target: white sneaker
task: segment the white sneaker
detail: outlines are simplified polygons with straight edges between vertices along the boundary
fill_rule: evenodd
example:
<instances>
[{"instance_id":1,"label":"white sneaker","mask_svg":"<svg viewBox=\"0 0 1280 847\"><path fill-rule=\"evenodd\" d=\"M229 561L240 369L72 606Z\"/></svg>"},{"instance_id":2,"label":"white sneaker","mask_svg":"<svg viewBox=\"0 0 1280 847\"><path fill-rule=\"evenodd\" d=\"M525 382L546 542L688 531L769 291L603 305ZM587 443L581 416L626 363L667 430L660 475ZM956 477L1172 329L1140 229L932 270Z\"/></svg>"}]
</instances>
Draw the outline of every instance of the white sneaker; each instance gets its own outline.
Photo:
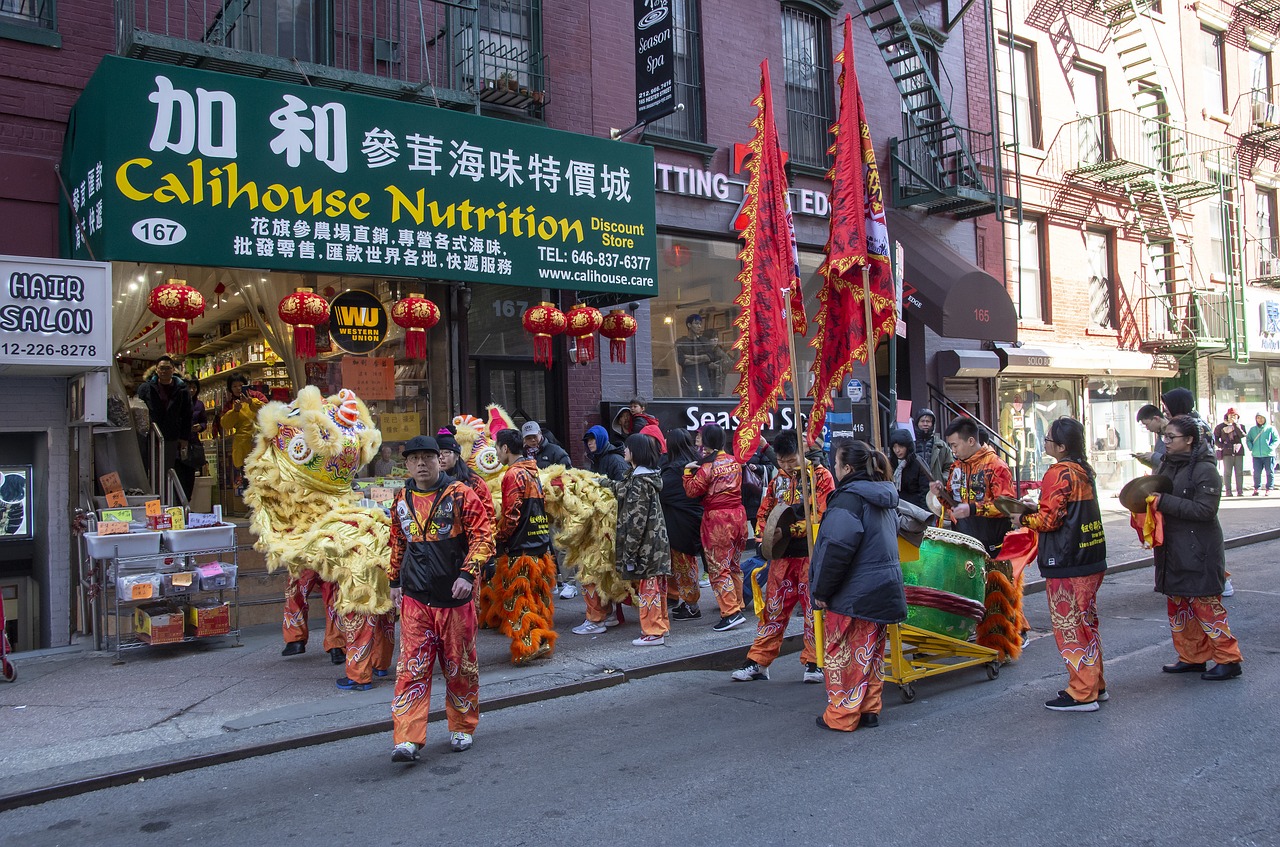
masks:
<instances>
[{"instance_id":1,"label":"white sneaker","mask_svg":"<svg viewBox=\"0 0 1280 847\"><path fill-rule=\"evenodd\" d=\"M473 738L472 734L461 732L452 732L450 735L450 747L452 752L463 752L469 749L473 743Z\"/></svg>"},{"instance_id":2,"label":"white sneaker","mask_svg":"<svg viewBox=\"0 0 1280 847\"><path fill-rule=\"evenodd\" d=\"M605 623L598 623L586 620L580 625L572 629L573 634L586 635L596 635L605 633L607 631Z\"/></svg>"},{"instance_id":3,"label":"white sneaker","mask_svg":"<svg viewBox=\"0 0 1280 847\"><path fill-rule=\"evenodd\" d=\"M816 663L807 663L803 675L803 682L811 684L820 684L825 682L824 672L817 667Z\"/></svg>"},{"instance_id":4,"label":"white sneaker","mask_svg":"<svg viewBox=\"0 0 1280 847\"><path fill-rule=\"evenodd\" d=\"M403 742L394 746L392 758L392 762L410 762L418 760L419 745L412 742Z\"/></svg>"},{"instance_id":5,"label":"white sneaker","mask_svg":"<svg viewBox=\"0 0 1280 847\"><path fill-rule=\"evenodd\" d=\"M732 672L731 677L734 681L744 681L769 680L769 671L767 666L762 666L755 662L749 662L742 667Z\"/></svg>"},{"instance_id":6,"label":"white sneaker","mask_svg":"<svg viewBox=\"0 0 1280 847\"><path fill-rule=\"evenodd\" d=\"M665 637L656 635L643 635L631 641L634 646L661 646L665 644Z\"/></svg>"},{"instance_id":7,"label":"white sneaker","mask_svg":"<svg viewBox=\"0 0 1280 847\"><path fill-rule=\"evenodd\" d=\"M1224 587L1221 593L1221 597L1231 597L1234 593L1234 588L1231 579L1228 577L1225 581Z\"/></svg>"},{"instance_id":8,"label":"white sneaker","mask_svg":"<svg viewBox=\"0 0 1280 847\"><path fill-rule=\"evenodd\" d=\"M572 583L566 582L561 587L558 594L559 598L564 599L570 599L578 596L578 588Z\"/></svg>"},{"instance_id":9,"label":"white sneaker","mask_svg":"<svg viewBox=\"0 0 1280 847\"><path fill-rule=\"evenodd\" d=\"M703 574L699 581L699 587L710 587L710 580L709 575Z\"/></svg>"},{"instance_id":10,"label":"white sneaker","mask_svg":"<svg viewBox=\"0 0 1280 847\"><path fill-rule=\"evenodd\" d=\"M617 617L616 613L609 615L603 623L604 627L610 628L618 626L620 622Z\"/></svg>"}]
</instances>

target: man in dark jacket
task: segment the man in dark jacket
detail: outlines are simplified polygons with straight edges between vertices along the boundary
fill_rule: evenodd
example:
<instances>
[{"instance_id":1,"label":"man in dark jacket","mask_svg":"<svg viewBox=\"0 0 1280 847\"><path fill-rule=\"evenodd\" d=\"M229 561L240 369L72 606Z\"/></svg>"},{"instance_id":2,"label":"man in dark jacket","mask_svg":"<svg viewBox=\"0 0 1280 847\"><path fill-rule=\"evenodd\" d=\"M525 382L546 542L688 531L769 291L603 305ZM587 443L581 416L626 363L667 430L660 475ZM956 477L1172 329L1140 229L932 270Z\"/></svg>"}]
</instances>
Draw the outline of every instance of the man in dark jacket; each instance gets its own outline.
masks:
<instances>
[{"instance_id":1,"label":"man in dark jacket","mask_svg":"<svg viewBox=\"0 0 1280 847\"><path fill-rule=\"evenodd\" d=\"M861 727L877 727L881 703L883 660L888 624L905 621L907 610L897 544L897 495L892 482L887 481L888 470L865 442L841 439L834 446L834 471L838 480L836 489L829 497L812 556L809 581L814 608L825 610L827 710L816 719L820 727L851 732Z\"/></svg>"},{"instance_id":2,"label":"man in dark jacket","mask_svg":"<svg viewBox=\"0 0 1280 847\"><path fill-rule=\"evenodd\" d=\"M494 553L493 528L486 509L470 486L441 472L439 446L433 437L416 436L405 445L404 454L410 477L405 489L397 494L392 509L390 577L393 601L400 612L401 660L393 701L394 761L414 761L425 741L431 676L438 655L447 688L446 709L453 752L469 749L479 717L479 679L476 652L477 620L472 594L477 575Z\"/></svg>"},{"instance_id":3,"label":"man in dark jacket","mask_svg":"<svg viewBox=\"0 0 1280 847\"><path fill-rule=\"evenodd\" d=\"M917 411L913 419L915 434L915 450L929 470L932 481L943 481L954 461L954 456L946 441L937 431L937 419L933 410L927 408Z\"/></svg>"},{"instance_id":4,"label":"man in dark jacket","mask_svg":"<svg viewBox=\"0 0 1280 847\"><path fill-rule=\"evenodd\" d=\"M603 426L595 425L588 429L583 438L592 471L605 476L614 481L621 481L627 474L630 467L624 457L622 449L609 442L608 434Z\"/></svg>"},{"instance_id":5,"label":"man in dark jacket","mask_svg":"<svg viewBox=\"0 0 1280 847\"><path fill-rule=\"evenodd\" d=\"M537 421L527 421L521 428L520 433L523 439L524 455L535 460L539 470L554 465L561 465L566 468L572 468L571 458L565 450L549 438Z\"/></svg>"},{"instance_id":6,"label":"man in dark jacket","mask_svg":"<svg viewBox=\"0 0 1280 847\"><path fill-rule=\"evenodd\" d=\"M158 359L154 372L138 388L137 395L147 406L151 423L158 428L165 442L164 464L162 470L162 479L167 477L169 469L174 467L178 458L185 457L192 431L193 410L191 396L185 381L175 375L176 367L174 360L166 355Z\"/></svg>"}]
</instances>

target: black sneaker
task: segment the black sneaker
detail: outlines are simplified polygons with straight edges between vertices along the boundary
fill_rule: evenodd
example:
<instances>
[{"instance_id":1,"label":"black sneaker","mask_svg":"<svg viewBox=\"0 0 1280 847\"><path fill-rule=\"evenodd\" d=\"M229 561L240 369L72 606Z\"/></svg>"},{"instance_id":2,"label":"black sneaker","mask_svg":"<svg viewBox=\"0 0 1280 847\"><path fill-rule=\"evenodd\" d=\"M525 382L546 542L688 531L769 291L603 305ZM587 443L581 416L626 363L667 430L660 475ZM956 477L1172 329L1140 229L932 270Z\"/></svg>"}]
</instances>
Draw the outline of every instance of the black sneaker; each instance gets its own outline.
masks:
<instances>
[{"instance_id":1,"label":"black sneaker","mask_svg":"<svg viewBox=\"0 0 1280 847\"><path fill-rule=\"evenodd\" d=\"M1068 695L1062 694L1053 700L1046 702L1045 707L1051 710L1058 711L1071 711L1086 712L1097 711L1099 707L1098 701L1081 702L1075 700Z\"/></svg>"},{"instance_id":2,"label":"black sneaker","mask_svg":"<svg viewBox=\"0 0 1280 847\"><path fill-rule=\"evenodd\" d=\"M327 651L328 653L332 664L337 665L344 664L346 660L345 651L341 648L333 648Z\"/></svg>"},{"instance_id":3,"label":"black sneaker","mask_svg":"<svg viewBox=\"0 0 1280 847\"><path fill-rule=\"evenodd\" d=\"M1109 695L1106 689L1102 688L1099 692L1097 699L1099 703L1109 701ZM1068 696L1068 692L1065 689L1058 691L1059 698Z\"/></svg>"},{"instance_id":4,"label":"black sneaker","mask_svg":"<svg viewBox=\"0 0 1280 847\"><path fill-rule=\"evenodd\" d=\"M719 632L727 631L742 625L746 623L745 618L739 611L728 616L724 616L713 626L713 630Z\"/></svg>"},{"instance_id":5,"label":"black sneaker","mask_svg":"<svg viewBox=\"0 0 1280 847\"><path fill-rule=\"evenodd\" d=\"M699 608L690 606L687 603L681 602L672 609L669 616L673 620L693 620L702 618L702 614Z\"/></svg>"}]
</instances>

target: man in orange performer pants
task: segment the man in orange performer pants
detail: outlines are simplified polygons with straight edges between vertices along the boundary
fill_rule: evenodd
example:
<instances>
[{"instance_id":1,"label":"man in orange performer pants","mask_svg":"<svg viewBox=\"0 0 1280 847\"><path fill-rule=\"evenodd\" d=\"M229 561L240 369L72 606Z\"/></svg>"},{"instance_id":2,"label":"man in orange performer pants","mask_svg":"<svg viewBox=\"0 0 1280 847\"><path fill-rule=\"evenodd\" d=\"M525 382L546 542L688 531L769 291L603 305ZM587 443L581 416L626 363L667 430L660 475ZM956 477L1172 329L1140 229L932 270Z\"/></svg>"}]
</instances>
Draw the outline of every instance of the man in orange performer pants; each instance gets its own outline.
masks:
<instances>
[{"instance_id":1,"label":"man in orange performer pants","mask_svg":"<svg viewBox=\"0 0 1280 847\"><path fill-rule=\"evenodd\" d=\"M317 572L305 569L296 577L290 576L286 585L282 627L285 646L281 655L287 657L304 653L309 634L308 617L308 597L319 586L325 609L325 625L323 647L329 654L333 664L341 664L345 661L344 652L345 641L333 605L335 585L321 580Z\"/></svg>"},{"instance_id":2,"label":"man in orange performer pants","mask_svg":"<svg viewBox=\"0 0 1280 847\"><path fill-rule=\"evenodd\" d=\"M477 621L472 591L480 570L493 554L492 526L481 502L471 487L441 472L439 446L432 437L416 436L405 445L404 453L411 480L395 499L392 509L390 578L393 600L401 615L401 639L395 691L392 702L394 741L393 762L414 762L425 742L433 668L438 658L446 680L446 711L453 752L469 750L479 718L479 679L476 646Z\"/></svg>"},{"instance_id":3,"label":"man in orange performer pants","mask_svg":"<svg viewBox=\"0 0 1280 847\"><path fill-rule=\"evenodd\" d=\"M806 465L809 476L808 488L812 497L811 514L812 526L820 522L829 495L834 489L834 480L829 470L820 464L805 460L800 454L797 435L788 429L777 436L773 444L780 473L766 488L757 515L757 536L762 537L770 513L780 504L790 504L795 512L795 520L784 530L790 537L784 544L775 542L773 550L782 552L771 561L755 640L747 655L746 663L730 675L734 681L769 680L769 665L778 656L787 625L798 602L801 606L803 617L803 646L799 660L804 665L803 682L820 684L825 680L822 671L818 668L809 593L809 549L803 510L802 466Z\"/></svg>"}]
</instances>

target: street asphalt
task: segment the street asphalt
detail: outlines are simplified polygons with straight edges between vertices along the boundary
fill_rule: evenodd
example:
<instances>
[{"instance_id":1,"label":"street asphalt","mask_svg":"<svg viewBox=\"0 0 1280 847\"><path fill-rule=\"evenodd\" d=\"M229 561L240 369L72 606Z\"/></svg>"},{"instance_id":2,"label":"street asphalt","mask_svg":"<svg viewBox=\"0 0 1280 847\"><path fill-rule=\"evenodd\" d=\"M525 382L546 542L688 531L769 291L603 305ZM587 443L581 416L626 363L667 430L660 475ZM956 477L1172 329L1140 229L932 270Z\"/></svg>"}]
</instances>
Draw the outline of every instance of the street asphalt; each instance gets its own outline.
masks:
<instances>
[{"instance_id":1,"label":"street asphalt","mask_svg":"<svg viewBox=\"0 0 1280 847\"><path fill-rule=\"evenodd\" d=\"M881 727L844 735L818 729L813 720L823 706L823 689L784 671L767 682L733 683L725 672L691 671L648 677L600 690L485 714L470 752L450 754L443 722L433 723L419 764L392 764L389 732L307 747L16 809L0 815L0 843L18 845L171 845L180 842L319 845L373 841L388 845L449 844L851 845L856 844L1131 845L1280 845L1280 740L1275 692L1280 686L1279 565L1275 541L1238 549L1229 556L1237 593L1225 602L1245 656L1243 677L1219 683L1159 671L1173 657L1163 597L1152 592L1150 569L1109 575L1099 595L1109 701L1094 713L1053 713L1041 706L1066 680L1052 637L1039 637L992 682L977 668L917 682L917 700L905 704L894 687L886 688ZM1043 595L1033 595L1026 607L1035 632L1049 630Z\"/></svg>"}]
</instances>

